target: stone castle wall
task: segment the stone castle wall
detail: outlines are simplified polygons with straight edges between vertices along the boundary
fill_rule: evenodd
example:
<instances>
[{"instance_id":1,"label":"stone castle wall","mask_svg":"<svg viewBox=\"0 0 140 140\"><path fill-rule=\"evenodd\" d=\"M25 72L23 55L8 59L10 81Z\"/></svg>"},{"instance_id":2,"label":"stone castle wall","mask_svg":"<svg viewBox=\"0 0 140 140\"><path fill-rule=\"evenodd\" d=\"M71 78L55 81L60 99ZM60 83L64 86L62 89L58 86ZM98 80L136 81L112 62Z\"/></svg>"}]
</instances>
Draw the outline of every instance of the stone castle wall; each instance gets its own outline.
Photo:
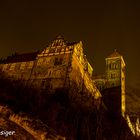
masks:
<instances>
[{"instance_id":1,"label":"stone castle wall","mask_svg":"<svg viewBox=\"0 0 140 140\"><path fill-rule=\"evenodd\" d=\"M9 78L18 79L20 79L33 86L36 88L39 88L44 90L48 90L48 89L54 93L56 89L61 88L69 88L73 87L73 83L74 85L75 83L78 88L78 93L83 92L87 92L91 96L96 99L101 97L101 95L99 91L96 87L92 82L92 74L93 68L92 68L83 52L83 45L81 41L77 43L73 43L69 44L65 42L62 38L58 38L55 40L39 53L37 55L35 59L31 61L17 62L16 62L1 64L1 69L6 73Z\"/></svg>"}]
</instances>

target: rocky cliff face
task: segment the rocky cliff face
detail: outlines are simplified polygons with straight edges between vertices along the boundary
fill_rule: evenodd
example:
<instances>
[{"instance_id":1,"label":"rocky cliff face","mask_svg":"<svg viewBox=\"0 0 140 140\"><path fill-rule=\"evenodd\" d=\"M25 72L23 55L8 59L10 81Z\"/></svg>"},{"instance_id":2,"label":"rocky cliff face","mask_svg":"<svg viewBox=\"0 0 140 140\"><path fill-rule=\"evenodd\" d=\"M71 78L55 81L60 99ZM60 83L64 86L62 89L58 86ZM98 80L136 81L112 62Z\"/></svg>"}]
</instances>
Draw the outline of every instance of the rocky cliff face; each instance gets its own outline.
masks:
<instances>
[{"instance_id":1,"label":"rocky cliff face","mask_svg":"<svg viewBox=\"0 0 140 140\"><path fill-rule=\"evenodd\" d=\"M0 130L1 128L0 135L0 139L2 139L2 140L6 138L11 140L15 139L14 140L24 139L22 140L49 140L47 139L65 140L65 138L56 134L57 133L46 125L41 122L40 120L34 119L30 117L29 116L29 115L24 113L16 114L11 110L8 107L4 106L0 106Z\"/></svg>"},{"instance_id":2,"label":"rocky cliff face","mask_svg":"<svg viewBox=\"0 0 140 140\"><path fill-rule=\"evenodd\" d=\"M94 140L92 139L99 140L123 140L128 139L126 140L131 140L135 139L129 130L123 118L118 118L109 113L108 109L106 107L103 102L95 100L91 100L91 98L85 91L85 93L77 91L76 86L72 88L70 93L70 89L59 89L53 94L49 94L49 90L42 92L36 89L31 88L30 86L26 85L20 81L11 81L8 79L6 79L4 75L1 75L0 80L0 104L5 106L6 105L13 110L15 114L19 114L21 112L25 112L32 117L42 121L44 125L46 125L50 128L54 130L54 131L47 129L44 131L47 132L51 132L52 136L55 136L50 138L56 140L54 139L66 138L66 140ZM30 120L27 122L24 116L20 116L12 115L8 121L12 121L19 125L24 123L27 124L30 123ZM40 133L43 128L36 127L36 122L32 122L32 126L33 130L38 129ZM36 134L31 131L30 130L29 134L33 139L37 139ZM89 105L84 103L87 103L88 101L94 105L91 109L88 109ZM2 123L1 128L3 129L4 125ZM9 130L13 126L8 126ZM57 137L61 135L63 137ZM19 130L20 132L23 133ZM12 140L12 135L11 138Z\"/></svg>"},{"instance_id":3,"label":"rocky cliff face","mask_svg":"<svg viewBox=\"0 0 140 140\"><path fill-rule=\"evenodd\" d=\"M140 89L139 88L135 88L130 86L127 86L126 89L126 107L127 113L131 114L135 114L140 115Z\"/></svg>"}]
</instances>

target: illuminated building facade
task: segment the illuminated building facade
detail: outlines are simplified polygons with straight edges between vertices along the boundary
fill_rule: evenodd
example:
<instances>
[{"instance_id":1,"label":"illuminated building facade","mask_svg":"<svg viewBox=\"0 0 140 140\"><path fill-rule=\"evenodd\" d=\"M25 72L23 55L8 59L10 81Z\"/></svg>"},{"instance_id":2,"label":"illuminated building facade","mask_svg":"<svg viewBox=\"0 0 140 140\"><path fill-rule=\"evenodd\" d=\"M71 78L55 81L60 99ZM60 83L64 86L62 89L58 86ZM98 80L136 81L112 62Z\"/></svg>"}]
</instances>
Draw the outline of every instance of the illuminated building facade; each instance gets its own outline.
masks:
<instances>
[{"instance_id":1,"label":"illuminated building facade","mask_svg":"<svg viewBox=\"0 0 140 140\"><path fill-rule=\"evenodd\" d=\"M79 97L83 98L83 102L85 103L85 94L80 93L84 92L88 94L87 103L92 105L92 99L90 102L89 97L99 100L102 96L103 101L108 108L111 112L115 112L125 118L128 124L133 133L134 130L129 119L129 117L125 112L125 63L123 59L123 56L119 54L116 50L110 55L105 59L106 63L106 70L104 75L98 75L94 76L93 69L83 52L83 46L82 41L78 42L74 42L70 43L64 40L63 36L59 36L56 38L41 51L35 52L34 53L16 54L8 57L0 63L0 69L5 72L7 77L13 80L20 80L25 81L22 83L28 84L43 91L49 90L49 93L54 93L58 89L65 89L67 88L75 90L77 85L78 89ZM76 91L74 94L78 93Z\"/></svg>"},{"instance_id":2,"label":"illuminated building facade","mask_svg":"<svg viewBox=\"0 0 140 140\"><path fill-rule=\"evenodd\" d=\"M118 114L122 114L120 115L125 116L125 63L122 55L121 55L115 50L114 52L105 59L106 63L106 70L104 75L95 76L95 78L93 75L93 82L101 92L103 96L103 99L105 96L105 101L107 100L108 104L110 101L109 107L109 109L111 105L112 112L114 109L115 111L116 113L118 109ZM114 105L114 108L113 107Z\"/></svg>"},{"instance_id":3,"label":"illuminated building facade","mask_svg":"<svg viewBox=\"0 0 140 140\"><path fill-rule=\"evenodd\" d=\"M20 54L15 54L11 56L7 57L7 58L1 65L1 69L6 73L9 78L14 79L20 79L26 83L30 84L36 88L42 89L42 91L50 90L48 91L52 93L57 89L71 87L76 84L78 88L78 93L85 92L89 92L93 97L97 99L97 98L101 97L102 90L107 89L107 94L105 91L106 98L108 98L107 102L114 101L113 105L115 110L119 110L118 113L124 116L125 112L125 63L122 56L115 50L110 56L106 58L106 73L102 76L98 76L94 77L93 74L93 68L92 68L83 52L83 46L82 42L76 42L70 43L64 40L63 36L59 36L56 38L41 51L36 52L32 53ZM117 93L112 95L112 92L108 92L110 88L114 87L120 87L120 90L116 91Z\"/></svg>"},{"instance_id":4,"label":"illuminated building facade","mask_svg":"<svg viewBox=\"0 0 140 140\"><path fill-rule=\"evenodd\" d=\"M40 90L43 91L49 90L49 93L54 93L57 89L61 89L69 87L74 87L76 84L78 88L78 92L80 93L84 92L89 93L88 95L94 97L92 98L97 99L101 97L101 95L99 91L96 87L92 82L92 76L93 68L92 68L83 52L83 45L81 41L79 42L68 43L62 36L59 36L55 39L49 44L43 50L39 52L23 54L16 54L8 57L1 65L1 69L6 73L9 78L16 80L16 79L20 79L26 83L30 84L36 88L42 89ZM79 96L83 96L82 94Z\"/></svg>"}]
</instances>

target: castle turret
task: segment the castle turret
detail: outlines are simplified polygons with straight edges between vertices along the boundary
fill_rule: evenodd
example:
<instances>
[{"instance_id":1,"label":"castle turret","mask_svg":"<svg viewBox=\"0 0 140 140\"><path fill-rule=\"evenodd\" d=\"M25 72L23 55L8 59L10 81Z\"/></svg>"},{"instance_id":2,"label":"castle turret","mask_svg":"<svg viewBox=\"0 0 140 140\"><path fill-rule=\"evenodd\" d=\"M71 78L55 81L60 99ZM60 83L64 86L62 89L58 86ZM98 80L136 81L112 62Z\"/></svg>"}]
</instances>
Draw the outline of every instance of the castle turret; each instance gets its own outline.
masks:
<instances>
[{"instance_id":1,"label":"castle turret","mask_svg":"<svg viewBox=\"0 0 140 140\"><path fill-rule=\"evenodd\" d=\"M106 75L107 85L106 83L107 88L111 88L120 87L121 94L119 95L121 100L120 104L121 108L121 115L123 115L124 117L125 111L125 63L122 55L120 55L116 50L104 60L106 60Z\"/></svg>"}]
</instances>

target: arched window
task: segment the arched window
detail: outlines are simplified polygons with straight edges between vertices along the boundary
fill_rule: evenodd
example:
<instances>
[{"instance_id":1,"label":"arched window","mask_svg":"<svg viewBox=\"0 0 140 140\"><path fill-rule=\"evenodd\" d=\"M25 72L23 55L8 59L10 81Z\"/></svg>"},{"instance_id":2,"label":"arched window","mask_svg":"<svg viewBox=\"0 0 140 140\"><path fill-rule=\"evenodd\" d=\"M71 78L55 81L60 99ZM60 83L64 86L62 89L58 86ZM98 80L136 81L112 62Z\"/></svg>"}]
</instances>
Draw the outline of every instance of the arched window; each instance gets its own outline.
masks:
<instances>
[{"instance_id":1,"label":"arched window","mask_svg":"<svg viewBox=\"0 0 140 140\"><path fill-rule=\"evenodd\" d=\"M50 70L49 72L49 76L50 76L52 72Z\"/></svg>"},{"instance_id":2,"label":"arched window","mask_svg":"<svg viewBox=\"0 0 140 140\"><path fill-rule=\"evenodd\" d=\"M111 71L111 64L109 64L109 68Z\"/></svg>"},{"instance_id":3,"label":"arched window","mask_svg":"<svg viewBox=\"0 0 140 140\"><path fill-rule=\"evenodd\" d=\"M111 79L113 79L113 74L111 74Z\"/></svg>"},{"instance_id":4,"label":"arched window","mask_svg":"<svg viewBox=\"0 0 140 140\"><path fill-rule=\"evenodd\" d=\"M113 68L116 69L116 65L115 62Z\"/></svg>"},{"instance_id":5,"label":"arched window","mask_svg":"<svg viewBox=\"0 0 140 140\"><path fill-rule=\"evenodd\" d=\"M116 69L120 68L119 67L118 63L117 65L116 63Z\"/></svg>"},{"instance_id":6,"label":"arched window","mask_svg":"<svg viewBox=\"0 0 140 140\"><path fill-rule=\"evenodd\" d=\"M111 74L111 78L110 76L111 79L115 79L116 75L117 74Z\"/></svg>"}]
</instances>

